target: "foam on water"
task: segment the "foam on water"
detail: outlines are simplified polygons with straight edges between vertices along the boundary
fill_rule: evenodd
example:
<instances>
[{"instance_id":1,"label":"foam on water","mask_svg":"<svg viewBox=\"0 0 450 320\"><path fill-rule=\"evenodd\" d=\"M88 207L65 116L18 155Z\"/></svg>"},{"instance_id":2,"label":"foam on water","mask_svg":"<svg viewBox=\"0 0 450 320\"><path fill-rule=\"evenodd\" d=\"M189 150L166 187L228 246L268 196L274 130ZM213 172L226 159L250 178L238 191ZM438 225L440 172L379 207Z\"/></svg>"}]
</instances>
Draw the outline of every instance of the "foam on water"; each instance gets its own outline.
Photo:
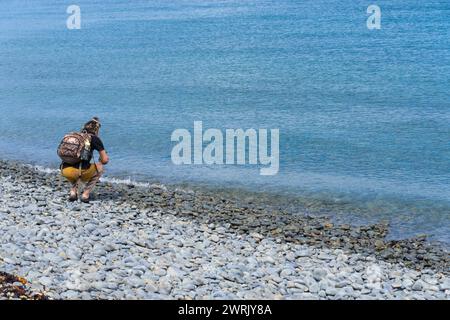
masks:
<instances>
[{"instance_id":1,"label":"foam on water","mask_svg":"<svg viewBox=\"0 0 450 320\"><path fill-rule=\"evenodd\" d=\"M165 190L167 190L166 186L162 184L151 183L138 181L134 180L130 177L126 178L121 178L105 176L101 178L102 181L114 184L120 184L131 185L139 187L150 188L157 188ZM28 166L33 168L39 172L45 173L48 174L59 174L61 170L53 168L47 167L46 167L39 165L28 165Z\"/></svg>"}]
</instances>

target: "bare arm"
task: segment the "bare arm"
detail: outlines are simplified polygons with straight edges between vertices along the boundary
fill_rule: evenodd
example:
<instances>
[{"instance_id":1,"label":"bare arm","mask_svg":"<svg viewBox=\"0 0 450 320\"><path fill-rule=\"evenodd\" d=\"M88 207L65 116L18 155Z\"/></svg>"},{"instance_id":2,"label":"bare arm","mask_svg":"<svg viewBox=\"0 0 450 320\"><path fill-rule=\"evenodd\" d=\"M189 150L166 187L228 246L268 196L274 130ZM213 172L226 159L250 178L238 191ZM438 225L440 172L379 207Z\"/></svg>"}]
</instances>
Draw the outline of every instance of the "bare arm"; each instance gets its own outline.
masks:
<instances>
[{"instance_id":1,"label":"bare arm","mask_svg":"<svg viewBox=\"0 0 450 320\"><path fill-rule=\"evenodd\" d=\"M100 157L99 159L102 164L105 165L109 162L109 157L106 152L107 151L103 150L99 152Z\"/></svg>"}]
</instances>

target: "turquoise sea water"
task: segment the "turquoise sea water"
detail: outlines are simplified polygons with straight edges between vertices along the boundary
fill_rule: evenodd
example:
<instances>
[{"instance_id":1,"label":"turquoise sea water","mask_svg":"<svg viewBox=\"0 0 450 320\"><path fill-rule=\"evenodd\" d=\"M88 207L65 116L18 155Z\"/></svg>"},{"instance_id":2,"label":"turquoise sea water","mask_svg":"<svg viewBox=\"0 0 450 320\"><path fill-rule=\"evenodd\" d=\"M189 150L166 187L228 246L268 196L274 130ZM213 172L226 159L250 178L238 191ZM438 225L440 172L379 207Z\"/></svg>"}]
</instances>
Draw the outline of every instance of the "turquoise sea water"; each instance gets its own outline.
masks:
<instances>
[{"instance_id":1,"label":"turquoise sea water","mask_svg":"<svg viewBox=\"0 0 450 320\"><path fill-rule=\"evenodd\" d=\"M285 194L298 199L298 204L313 212L326 213L357 223L368 221L389 220L392 226L392 237L404 237L427 232L433 239L450 243L450 4L449 0L411 1L376 1L382 11L381 30L368 30L366 9L373 1L199 1L75 1L81 8L82 30L66 29L67 1L21 1L0 2L0 156L55 167L59 164L55 149L65 131L77 129L94 114L103 120L102 137L110 154L109 174L140 180L156 179L166 182L186 182L230 188L242 188L270 194ZM179 128L193 129L193 121L202 120L204 128L280 128L280 172L277 176L263 177L255 166L174 166L170 159L172 130Z\"/></svg>"}]
</instances>

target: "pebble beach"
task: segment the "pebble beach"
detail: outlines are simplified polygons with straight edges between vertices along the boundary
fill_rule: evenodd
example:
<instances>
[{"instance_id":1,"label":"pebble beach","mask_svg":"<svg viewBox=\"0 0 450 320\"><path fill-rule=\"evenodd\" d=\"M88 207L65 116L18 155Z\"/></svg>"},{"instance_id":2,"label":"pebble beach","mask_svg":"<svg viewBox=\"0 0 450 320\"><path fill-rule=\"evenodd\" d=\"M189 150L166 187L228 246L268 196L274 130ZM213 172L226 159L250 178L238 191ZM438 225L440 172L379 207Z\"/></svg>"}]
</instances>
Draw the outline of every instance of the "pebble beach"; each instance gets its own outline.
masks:
<instances>
[{"instance_id":1,"label":"pebble beach","mask_svg":"<svg viewBox=\"0 0 450 320\"><path fill-rule=\"evenodd\" d=\"M39 294L51 299L450 299L449 258L447 249L435 243L428 242L425 236L401 240L387 240L388 226L384 224L354 226L334 223L328 218L303 214L293 215L252 203L247 204L215 193L157 184L145 186L101 181L95 190L93 200L88 204L67 201L68 185L55 171L44 172L30 165L9 161L0 161L0 272L25 278L30 295ZM0 295L4 300L12 297Z\"/></svg>"}]
</instances>

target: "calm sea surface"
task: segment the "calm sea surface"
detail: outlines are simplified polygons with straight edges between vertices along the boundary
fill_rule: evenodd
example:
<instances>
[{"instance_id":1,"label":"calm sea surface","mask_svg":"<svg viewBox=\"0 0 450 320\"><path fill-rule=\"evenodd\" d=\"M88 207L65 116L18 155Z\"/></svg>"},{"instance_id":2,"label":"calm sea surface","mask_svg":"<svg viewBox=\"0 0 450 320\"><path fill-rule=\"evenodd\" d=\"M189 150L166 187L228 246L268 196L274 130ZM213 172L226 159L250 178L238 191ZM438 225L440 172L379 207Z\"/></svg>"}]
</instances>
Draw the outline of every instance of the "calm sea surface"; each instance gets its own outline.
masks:
<instances>
[{"instance_id":1,"label":"calm sea surface","mask_svg":"<svg viewBox=\"0 0 450 320\"><path fill-rule=\"evenodd\" d=\"M262 1L72 1L81 7L82 30L66 29L67 1L7 1L0 2L0 156L53 167L57 166L56 146L64 133L77 129L94 114L103 121L101 136L110 154L109 175L142 180L157 179L164 182L203 184L234 189L244 188L269 195L282 194L296 198L299 205L313 212L330 214L355 223L390 220L394 239L427 232L433 239L450 243L450 2L446 0L418 0L376 1L382 11L381 30L368 30L366 25L368 1ZM280 128L280 173L271 177L261 177L257 166L174 166L170 160L172 130L179 128L192 129L195 120L202 120L204 128Z\"/></svg>"}]
</instances>

